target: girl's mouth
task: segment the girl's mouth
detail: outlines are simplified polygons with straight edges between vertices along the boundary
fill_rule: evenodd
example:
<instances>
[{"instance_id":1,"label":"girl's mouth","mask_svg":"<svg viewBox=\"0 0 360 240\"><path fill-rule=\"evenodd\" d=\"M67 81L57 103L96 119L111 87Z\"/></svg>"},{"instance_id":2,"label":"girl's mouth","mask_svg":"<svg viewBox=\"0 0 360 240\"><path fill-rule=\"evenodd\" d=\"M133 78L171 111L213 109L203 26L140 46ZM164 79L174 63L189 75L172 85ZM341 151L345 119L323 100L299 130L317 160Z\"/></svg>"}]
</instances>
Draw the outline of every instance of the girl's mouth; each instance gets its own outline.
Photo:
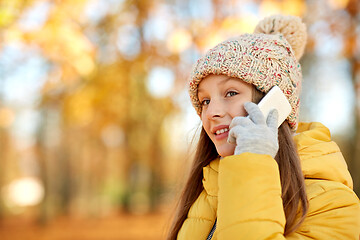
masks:
<instances>
[{"instance_id":1,"label":"girl's mouth","mask_svg":"<svg viewBox=\"0 0 360 240\"><path fill-rule=\"evenodd\" d=\"M228 128L224 128L224 129L217 130L215 133L215 135L219 135L229 131L229 129Z\"/></svg>"},{"instance_id":2,"label":"girl's mouth","mask_svg":"<svg viewBox=\"0 0 360 240\"><path fill-rule=\"evenodd\" d=\"M228 128L224 128L224 129L217 130L215 133L215 139L219 141L219 140L223 140L223 139L228 137L229 131L229 129Z\"/></svg>"}]
</instances>

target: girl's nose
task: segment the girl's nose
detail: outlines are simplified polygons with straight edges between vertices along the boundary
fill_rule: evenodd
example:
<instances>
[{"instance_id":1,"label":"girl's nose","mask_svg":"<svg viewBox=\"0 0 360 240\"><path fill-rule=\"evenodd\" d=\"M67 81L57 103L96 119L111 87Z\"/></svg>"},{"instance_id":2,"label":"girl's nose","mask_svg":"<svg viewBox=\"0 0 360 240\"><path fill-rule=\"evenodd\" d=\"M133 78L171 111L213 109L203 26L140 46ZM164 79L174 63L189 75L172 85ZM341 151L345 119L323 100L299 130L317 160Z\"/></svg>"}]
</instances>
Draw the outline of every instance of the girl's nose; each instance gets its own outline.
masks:
<instances>
[{"instance_id":1,"label":"girl's nose","mask_svg":"<svg viewBox=\"0 0 360 240\"><path fill-rule=\"evenodd\" d=\"M225 112L224 107L219 101L212 100L209 104L206 112L206 116L209 120L221 117L223 117Z\"/></svg>"}]
</instances>

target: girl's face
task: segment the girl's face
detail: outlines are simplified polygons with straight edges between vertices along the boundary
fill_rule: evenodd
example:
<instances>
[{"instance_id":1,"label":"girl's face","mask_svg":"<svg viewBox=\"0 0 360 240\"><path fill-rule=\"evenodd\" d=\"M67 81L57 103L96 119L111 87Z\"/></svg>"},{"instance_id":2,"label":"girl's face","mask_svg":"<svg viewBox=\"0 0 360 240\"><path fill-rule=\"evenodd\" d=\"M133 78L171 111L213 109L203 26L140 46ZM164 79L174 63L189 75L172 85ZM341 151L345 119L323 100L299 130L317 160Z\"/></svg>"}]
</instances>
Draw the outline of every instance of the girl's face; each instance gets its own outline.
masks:
<instances>
[{"instance_id":1,"label":"girl's face","mask_svg":"<svg viewBox=\"0 0 360 240\"><path fill-rule=\"evenodd\" d=\"M198 87L198 97L202 107L201 119L204 129L216 147L218 154L223 157L233 155L235 150L236 144L230 144L227 142L229 126L233 118L237 116L246 116L247 114L243 106L245 102L249 102L252 101L252 92L254 86L239 79L230 77L223 75L209 75L201 81Z\"/></svg>"}]
</instances>

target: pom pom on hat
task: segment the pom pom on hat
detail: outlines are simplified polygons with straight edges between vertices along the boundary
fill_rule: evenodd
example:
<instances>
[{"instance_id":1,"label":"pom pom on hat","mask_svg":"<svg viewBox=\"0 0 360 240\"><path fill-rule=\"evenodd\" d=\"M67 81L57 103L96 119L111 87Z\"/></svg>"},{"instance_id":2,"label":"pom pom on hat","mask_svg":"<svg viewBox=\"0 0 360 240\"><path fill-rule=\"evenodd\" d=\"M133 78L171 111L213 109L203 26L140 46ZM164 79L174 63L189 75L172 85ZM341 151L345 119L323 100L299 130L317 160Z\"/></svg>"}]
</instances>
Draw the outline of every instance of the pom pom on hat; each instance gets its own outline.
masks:
<instances>
[{"instance_id":1,"label":"pom pom on hat","mask_svg":"<svg viewBox=\"0 0 360 240\"><path fill-rule=\"evenodd\" d=\"M254 33L275 34L282 34L292 47L295 56L297 60L300 60L304 52L305 47L307 39L306 25L302 22L300 18L295 16L273 15L274 16L267 17L260 21L255 28Z\"/></svg>"}]
</instances>

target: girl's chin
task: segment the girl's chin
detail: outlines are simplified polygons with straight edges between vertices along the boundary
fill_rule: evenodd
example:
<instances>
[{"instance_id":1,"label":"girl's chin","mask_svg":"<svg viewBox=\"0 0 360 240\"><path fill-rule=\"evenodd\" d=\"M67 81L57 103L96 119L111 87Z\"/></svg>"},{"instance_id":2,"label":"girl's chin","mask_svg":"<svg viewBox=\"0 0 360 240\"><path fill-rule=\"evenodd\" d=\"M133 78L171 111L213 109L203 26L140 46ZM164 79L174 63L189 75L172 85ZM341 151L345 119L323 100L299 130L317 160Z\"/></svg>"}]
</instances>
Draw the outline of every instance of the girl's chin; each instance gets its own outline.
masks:
<instances>
[{"instance_id":1,"label":"girl's chin","mask_svg":"<svg viewBox=\"0 0 360 240\"><path fill-rule=\"evenodd\" d=\"M229 156L234 155L235 146L237 145L233 144L226 144L226 146L222 146L217 149L218 153L221 157L225 157Z\"/></svg>"}]
</instances>

